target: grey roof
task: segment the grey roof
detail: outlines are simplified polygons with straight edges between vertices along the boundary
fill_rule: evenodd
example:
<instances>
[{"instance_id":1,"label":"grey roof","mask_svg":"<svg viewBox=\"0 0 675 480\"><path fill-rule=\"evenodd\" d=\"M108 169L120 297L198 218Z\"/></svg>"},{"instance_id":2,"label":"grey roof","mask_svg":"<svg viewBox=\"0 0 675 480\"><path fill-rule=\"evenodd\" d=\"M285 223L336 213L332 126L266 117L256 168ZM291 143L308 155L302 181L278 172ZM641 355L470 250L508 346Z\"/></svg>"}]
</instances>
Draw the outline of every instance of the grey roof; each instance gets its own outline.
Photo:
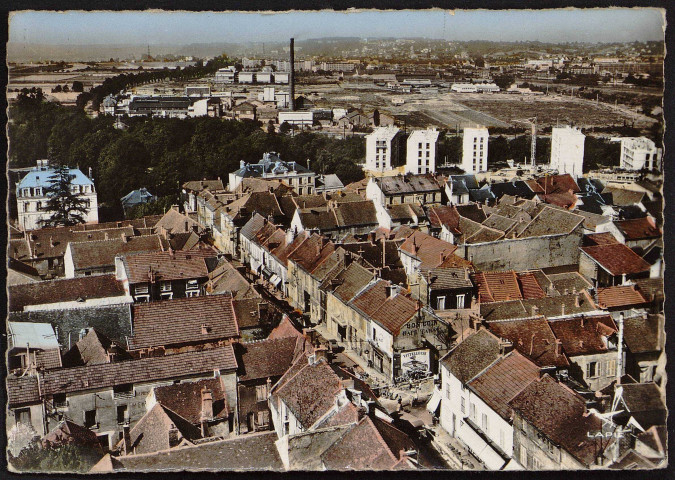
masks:
<instances>
[{"instance_id":1,"label":"grey roof","mask_svg":"<svg viewBox=\"0 0 675 480\"><path fill-rule=\"evenodd\" d=\"M520 234L520 238L569 233L584 222L584 217L574 214L562 209L554 208L547 206L540 211Z\"/></svg>"},{"instance_id":2,"label":"grey roof","mask_svg":"<svg viewBox=\"0 0 675 480\"><path fill-rule=\"evenodd\" d=\"M142 188L134 190L128 193L128 194L121 198L122 205L125 207L132 207L136 205L147 203L153 201L154 197L144 186Z\"/></svg>"},{"instance_id":3,"label":"grey roof","mask_svg":"<svg viewBox=\"0 0 675 480\"><path fill-rule=\"evenodd\" d=\"M450 176L450 180L452 183L453 193L458 194L468 194L470 189L478 189L479 187L478 183L474 174L468 174L466 175L454 175Z\"/></svg>"},{"instance_id":4,"label":"grey roof","mask_svg":"<svg viewBox=\"0 0 675 480\"><path fill-rule=\"evenodd\" d=\"M431 288L436 289L462 289L473 288L473 284L470 279L467 270L460 268L435 268L430 270L429 269L428 277Z\"/></svg>"},{"instance_id":5,"label":"grey roof","mask_svg":"<svg viewBox=\"0 0 675 480\"><path fill-rule=\"evenodd\" d=\"M252 217L240 230L240 235L250 240L254 240L256 233L266 224L266 219L260 214L256 213Z\"/></svg>"},{"instance_id":6,"label":"grey roof","mask_svg":"<svg viewBox=\"0 0 675 480\"><path fill-rule=\"evenodd\" d=\"M266 152L258 163L252 163L248 164L243 162L239 169L233 172L236 176L243 177L261 177L265 174L270 175L280 175L289 172L293 172L301 174L313 173L305 167L294 161L289 162L281 160L279 154L275 152Z\"/></svg>"},{"instance_id":7,"label":"grey roof","mask_svg":"<svg viewBox=\"0 0 675 480\"><path fill-rule=\"evenodd\" d=\"M373 177L374 180L385 195L398 195L410 193L433 192L440 191L441 187L434 175L430 174L415 175L409 174L404 175L383 177Z\"/></svg>"},{"instance_id":8,"label":"grey roof","mask_svg":"<svg viewBox=\"0 0 675 480\"><path fill-rule=\"evenodd\" d=\"M465 339L449 352L446 356L441 359L441 363L461 382L465 384L477 375L499 357L500 350L498 338L493 335L483 328Z\"/></svg>"}]
</instances>

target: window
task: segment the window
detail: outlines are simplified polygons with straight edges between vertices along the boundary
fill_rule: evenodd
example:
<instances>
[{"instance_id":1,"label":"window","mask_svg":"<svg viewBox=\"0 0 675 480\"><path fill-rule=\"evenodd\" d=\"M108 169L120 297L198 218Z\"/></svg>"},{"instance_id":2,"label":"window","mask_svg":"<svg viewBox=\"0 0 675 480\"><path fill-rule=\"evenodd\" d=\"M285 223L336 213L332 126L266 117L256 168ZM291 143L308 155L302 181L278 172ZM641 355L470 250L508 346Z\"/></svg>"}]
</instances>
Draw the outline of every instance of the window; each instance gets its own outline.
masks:
<instances>
[{"instance_id":1,"label":"window","mask_svg":"<svg viewBox=\"0 0 675 480\"><path fill-rule=\"evenodd\" d=\"M457 306L456 307L457 309L461 309L465 308L465 295L463 294L459 295L456 296L457 303L456 301Z\"/></svg>"},{"instance_id":2,"label":"window","mask_svg":"<svg viewBox=\"0 0 675 480\"><path fill-rule=\"evenodd\" d=\"M482 429L486 434L488 431L488 419L487 414L483 413L482 416Z\"/></svg>"},{"instance_id":3,"label":"window","mask_svg":"<svg viewBox=\"0 0 675 480\"><path fill-rule=\"evenodd\" d=\"M527 450L522 444L520 447L520 462L522 466L527 467Z\"/></svg>"},{"instance_id":4,"label":"window","mask_svg":"<svg viewBox=\"0 0 675 480\"><path fill-rule=\"evenodd\" d=\"M136 285L134 288L135 295L136 294L147 294L148 292L148 285L146 284L142 284L140 285Z\"/></svg>"},{"instance_id":5,"label":"window","mask_svg":"<svg viewBox=\"0 0 675 480\"><path fill-rule=\"evenodd\" d=\"M53 397L53 403L54 407L66 407L67 405L67 401L66 394L64 393L58 393L60 394L55 394Z\"/></svg>"},{"instance_id":6,"label":"window","mask_svg":"<svg viewBox=\"0 0 675 480\"><path fill-rule=\"evenodd\" d=\"M586 367L586 374L587 378L594 378L598 376L598 363L596 362L589 362Z\"/></svg>"},{"instance_id":7,"label":"window","mask_svg":"<svg viewBox=\"0 0 675 480\"><path fill-rule=\"evenodd\" d=\"M474 403L470 403L470 418L475 421L476 417L476 410L475 405Z\"/></svg>"},{"instance_id":8,"label":"window","mask_svg":"<svg viewBox=\"0 0 675 480\"><path fill-rule=\"evenodd\" d=\"M446 297L444 296L440 296L438 297L437 298L437 309L440 310L444 310L445 308L445 301Z\"/></svg>"},{"instance_id":9,"label":"window","mask_svg":"<svg viewBox=\"0 0 675 480\"><path fill-rule=\"evenodd\" d=\"M464 414L466 413L465 404L465 399L464 397L460 397L460 409L462 414Z\"/></svg>"},{"instance_id":10,"label":"window","mask_svg":"<svg viewBox=\"0 0 675 480\"><path fill-rule=\"evenodd\" d=\"M268 391L267 384L263 384L265 385L260 385L256 386L256 401L260 402L261 401L266 401L268 397Z\"/></svg>"},{"instance_id":11,"label":"window","mask_svg":"<svg viewBox=\"0 0 675 480\"><path fill-rule=\"evenodd\" d=\"M607 377L611 377L616 375L616 360L610 360L606 362L606 375Z\"/></svg>"},{"instance_id":12,"label":"window","mask_svg":"<svg viewBox=\"0 0 675 480\"><path fill-rule=\"evenodd\" d=\"M120 405L118 406L117 407L117 423L120 424L124 424L129 420L128 411L128 406L126 405Z\"/></svg>"},{"instance_id":13,"label":"window","mask_svg":"<svg viewBox=\"0 0 675 480\"><path fill-rule=\"evenodd\" d=\"M261 427L265 427L269 425L269 411L265 410L266 411L259 411L257 415L257 425Z\"/></svg>"},{"instance_id":14,"label":"window","mask_svg":"<svg viewBox=\"0 0 675 480\"><path fill-rule=\"evenodd\" d=\"M15 422L17 423L21 423L25 425L31 425L31 415L30 408L22 408L24 409L19 409L15 410Z\"/></svg>"},{"instance_id":15,"label":"window","mask_svg":"<svg viewBox=\"0 0 675 480\"><path fill-rule=\"evenodd\" d=\"M113 398L129 398L134 397L134 393L133 384L120 384L122 385L117 385L113 387Z\"/></svg>"},{"instance_id":16,"label":"window","mask_svg":"<svg viewBox=\"0 0 675 480\"><path fill-rule=\"evenodd\" d=\"M199 291L195 290L189 290L185 292L186 297L190 298L193 297L198 297L199 295Z\"/></svg>"},{"instance_id":17,"label":"window","mask_svg":"<svg viewBox=\"0 0 675 480\"><path fill-rule=\"evenodd\" d=\"M450 382L446 383L446 397L449 401L451 397L450 387Z\"/></svg>"},{"instance_id":18,"label":"window","mask_svg":"<svg viewBox=\"0 0 675 480\"><path fill-rule=\"evenodd\" d=\"M85 428L97 428L96 415L96 411L95 409L93 410L88 410L84 412L84 424Z\"/></svg>"}]
</instances>

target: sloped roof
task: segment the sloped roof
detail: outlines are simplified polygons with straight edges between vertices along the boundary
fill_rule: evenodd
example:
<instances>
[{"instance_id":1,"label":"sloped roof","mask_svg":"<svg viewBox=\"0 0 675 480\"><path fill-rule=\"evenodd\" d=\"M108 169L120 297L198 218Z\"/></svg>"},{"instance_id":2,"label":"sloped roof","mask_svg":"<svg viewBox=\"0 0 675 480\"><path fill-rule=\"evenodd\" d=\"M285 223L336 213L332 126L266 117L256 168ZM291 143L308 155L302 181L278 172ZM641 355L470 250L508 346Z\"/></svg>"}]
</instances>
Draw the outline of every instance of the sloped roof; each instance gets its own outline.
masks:
<instances>
[{"instance_id":1,"label":"sloped roof","mask_svg":"<svg viewBox=\"0 0 675 480\"><path fill-rule=\"evenodd\" d=\"M348 302L354 298L354 296L374 278L374 274L367 269L356 262L352 262L349 266L338 274L334 280L339 284L333 291L333 294L345 302Z\"/></svg>"},{"instance_id":2,"label":"sloped roof","mask_svg":"<svg viewBox=\"0 0 675 480\"><path fill-rule=\"evenodd\" d=\"M287 315L284 315L281 320L278 326L273 329L267 339L279 339L289 337L299 338L303 338L302 333L297 330L293 325L290 319Z\"/></svg>"},{"instance_id":3,"label":"sloped roof","mask_svg":"<svg viewBox=\"0 0 675 480\"><path fill-rule=\"evenodd\" d=\"M107 363L111 360L108 355L109 351L115 352L117 361L132 358L123 349L116 345L106 336L94 328L90 328L88 332L77 342L72 347L69 351L64 354L63 359L64 366L90 365Z\"/></svg>"},{"instance_id":4,"label":"sloped roof","mask_svg":"<svg viewBox=\"0 0 675 480\"><path fill-rule=\"evenodd\" d=\"M302 344L305 340L298 337L291 336L282 338L269 339L253 342L235 344L235 353L239 366L238 376L240 381L263 379L282 376L290 367L295 359L297 351L302 351Z\"/></svg>"},{"instance_id":5,"label":"sloped roof","mask_svg":"<svg viewBox=\"0 0 675 480\"><path fill-rule=\"evenodd\" d=\"M184 251L139 253L127 255L122 257L130 284L143 283L149 282L149 272L152 272L153 280L158 281L204 278L208 277L209 271L206 260L217 258L217 253L213 250L194 250Z\"/></svg>"},{"instance_id":6,"label":"sloped roof","mask_svg":"<svg viewBox=\"0 0 675 480\"><path fill-rule=\"evenodd\" d=\"M556 338L547 320L541 316L531 318L506 320L491 322L487 324L488 329L496 336L510 341L515 349L541 367L553 366L560 367L568 367L569 363L563 352L556 351Z\"/></svg>"},{"instance_id":7,"label":"sloped roof","mask_svg":"<svg viewBox=\"0 0 675 480\"><path fill-rule=\"evenodd\" d=\"M515 350L504 357L499 359L467 384L488 406L508 422L512 421L511 408L507 403L531 382L539 378L540 368Z\"/></svg>"},{"instance_id":8,"label":"sloped roof","mask_svg":"<svg viewBox=\"0 0 675 480\"><path fill-rule=\"evenodd\" d=\"M562 209L554 208L546 206L536 215L519 236L521 238L570 233L584 221L584 217L566 211Z\"/></svg>"},{"instance_id":9,"label":"sloped roof","mask_svg":"<svg viewBox=\"0 0 675 480\"><path fill-rule=\"evenodd\" d=\"M372 177L375 182L385 195L399 195L416 193L433 192L440 191L442 188L433 174L421 174L419 175L407 174L405 175L378 177Z\"/></svg>"},{"instance_id":10,"label":"sloped roof","mask_svg":"<svg viewBox=\"0 0 675 480\"><path fill-rule=\"evenodd\" d=\"M412 235L408 236L399 249L421 260L421 268L424 270L437 267L444 261L446 257L451 255L457 250L457 246L426 234L416 230Z\"/></svg>"},{"instance_id":11,"label":"sloped roof","mask_svg":"<svg viewBox=\"0 0 675 480\"><path fill-rule=\"evenodd\" d=\"M206 180L208 179L200 180L188 181L182 184L182 188L184 189L198 192L205 189L213 191L224 190L224 186L222 180L219 178L215 180Z\"/></svg>"},{"instance_id":12,"label":"sloped roof","mask_svg":"<svg viewBox=\"0 0 675 480\"><path fill-rule=\"evenodd\" d=\"M160 231L162 228L171 233L179 233L192 231L195 226L200 230L204 228L201 224L193 219L189 216L185 215L174 209L170 208L154 226L156 231Z\"/></svg>"},{"instance_id":13,"label":"sloped roof","mask_svg":"<svg viewBox=\"0 0 675 480\"><path fill-rule=\"evenodd\" d=\"M624 244L610 244L585 247L580 247L582 251L590 257L604 269L614 276L625 274L635 274L649 271L651 267L648 263Z\"/></svg>"},{"instance_id":14,"label":"sloped roof","mask_svg":"<svg viewBox=\"0 0 675 480\"><path fill-rule=\"evenodd\" d=\"M150 235L124 238L116 238L105 240L81 242L70 242L70 249L75 270L82 270L94 268L110 267L114 266L115 256L142 252L163 251L163 246L159 235Z\"/></svg>"},{"instance_id":15,"label":"sloped roof","mask_svg":"<svg viewBox=\"0 0 675 480\"><path fill-rule=\"evenodd\" d=\"M619 330L609 314L601 316L587 317L582 316L574 318L555 320L549 320L550 325L557 339L561 339L564 352L570 357L608 352L608 347L605 338L614 334Z\"/></svg>"},{"instance_id":16,"label":"sloped roof","mask_svg":"<svg viewBox=\"0 0 675 480\"><path fill-rule=\"evenodd\" d=\"M479 272L472 275L473 282L477 285L480 303L496 302L523 299L518 282L518 278L513 270L505 272Z\"/></svg>"},{"instance_id":17,"label":"sloped roof","mask_svg":"<svg viewBox=\"0 0 675 480\"><path fill-rule=\"evenodd\" d=\"M221 339L237 337L240 333L234 311L232 298L224 295L194 297L135 304L133 308L134 335L129 339L132 349L138 349L159 346L193 343L203 343Z\"/></svg>"},{"instance_id":18,"label":"sloped roof","mask_svg":"<svg viewBox=\"0 0 675 480\"><path fill-rule=\"evenodd\" d=\"M219 377L194 381L185 381L175 384L154 387L154 395L157 402L171 411L182 417L190 423L196 425L200 423L202 415L202 390L206 389L212 393L212 405L214 418L227 418L229 413L226 393Z\"/></svg>"},{"instance_id":19,"label":"sloped roof","mask_svg":"<svg viewBox=\"0 0 675 480\"><path fill-rule=\"evenodd\" d=\"M644 304L646 301L634 285L626 285L622 286L618 285L616 286L602 288L598 288L597 295L598 301L598 305L604 308L626 307Z\"/></svg>"},{"instance_id":20,"label":"sloped roof","mask_svg":"<svg viewBox=\"0 0 675 480\"><path fill-rule=\"evenodd\" d=\"M428 273L429 284L432 289L437 289L441 290L446 289L462 289L473 288L473 284L469 276L469 270L465 268L452 268L440 267L438 268L430 269Z\"/></svg>"},{"instance_id":21,"label":"sloped roof","mask_svg":"<svg viewBox=\"0 0 675 480\"><path fill-rule=\"evenodd\" d=\"M134 455L115 457L112 463L115 470L128 472L139 471L242 471L283 470L284 467L275 444L277 437L276 432L268 432L254 433L228 439L163 451L154 454Z\"/></svg>"},{"instance_id":22,"label":"sloped roof","mask_svg":"<svg viewBox=\"0 0 675 480\"><path fill-rule=\"evenodd\" d=\"M90 448L98 452L102 455L101 445L95 432L70 420L67 419L60 422L46 435L40 440L44 448L52 448L70 444Z\"/></svg>"},{"instance_id":23,"label":"sloped roof","mask_svg":"<svg viewBox=\"0 0 675 480\"><path fill-rule=\"evenodd\" d=\"M544 375L540 380L534 380L509 402L512 408L516 409L522 417L555 443L561 446L584 465L589 466L593 463L597 454L597 448L596 439L587 437L588 432L595 432L602 431L602 420L594 414L587 414L585 400L563 385L558 383L548 375Z\"/></svg>"},{"instance_id":24,"label":"sloped roof","mask_svg":"<svg viewBox=\"0 0 675 480\"><path fill-rule=\"evenodd\" d=\"M479 373L493 362L500 355L499 339L484 328L466 338L441 359L441 364L461 382L465 384L475 377Z\"/></svg>"},{"instance_id":25,"label":"sloped roof","mask_svg":"<svg viewBox=\"0 0 675 480\"><path fill-rule=\"evenodd\" d=\"M616 221L614 223L628 241L635 240L652 239L661 237L662 233L660 229L655 224L654 220L649 217L642 217L644 218L639 218Z\"/></svg>"},{"instance_id":26,"label":"sloped roof","mask_svg":"<svg viewBox=\"0 0 675 480\"><path fill-rule=\"evenodd\" d=\"M664 331L664 317L661 315L649 315L645 317L641 316L625 318L624 323L624 340L631 353L636 354L662 351L663 347Z\"/></svg>"},{"instance_id":27,"label":"sloped roof","mask_svg":"<svg viewBox=\"0 0 675 480\"><path fill-rule=\"evenodd\" d=\"M8 343L9 350L13 348L25 348L28 343L31 349L40 349L45 350L54 349L59 350L59 344L52 325L48 323L39 323L19 322L7 321Z\"/></svg>"},{"instance_id":28,"label":"sloped roof","mask_svg":"<svg viewBox=\"0 0 675 480\"><path fill-rule=\"evenodd\" d=\"M179 439L194 440L202 436L199 428L193 425L186 419L157 402L153 408L142 417L130 430L130 450L136 454L152 453L165 450L171 448L169 436L170 428L175 427L178 431Z\"/></svg>"}]
</instances>

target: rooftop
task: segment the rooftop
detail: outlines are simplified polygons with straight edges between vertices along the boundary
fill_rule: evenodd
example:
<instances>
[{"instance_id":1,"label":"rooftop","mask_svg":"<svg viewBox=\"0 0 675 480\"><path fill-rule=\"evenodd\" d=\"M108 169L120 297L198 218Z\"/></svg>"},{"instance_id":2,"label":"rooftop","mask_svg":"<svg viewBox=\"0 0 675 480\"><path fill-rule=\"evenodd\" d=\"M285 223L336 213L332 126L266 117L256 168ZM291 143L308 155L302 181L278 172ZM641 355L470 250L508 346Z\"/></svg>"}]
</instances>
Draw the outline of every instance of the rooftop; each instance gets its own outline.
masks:
<instances>
[{"instance_id":1,"label":"rooftop","mask_svg":"<svg viewBox=\"0 0 675 480\"><path fill-rule=\"evenodd\" d=\"M158 235L150 235L146 236L140 236L108 239L95 241L73 242L69 244L71 252L74 269L79 270L93 269L114 266L116 256L126 254L157 251L163 251L164 249L161 239Z\"/></svg>"},{"instance_id":2,"label":"rooftop","mask_svg":"<svg viewBox=\"0 0 675 480\"><path fill-rule=\"evenodd\" d=\"M209 273L208 260L216 261L217 252L211 249L204 250L140 253L133 254L122 257L130 284L145 283L153 281L185 280L203 278L207 278Z\"/></svg>"},{"instance_id":3,"label":"rooftop","mask_svg":"<svg viewBox=\"0 0 675 480\"><path fill-rule=\"evenodd\" d=\"M499 339L484 328L466 338L441 359L441 364L461 382L466 384L498 358L500 351Z\"/></svg>"},{"instance_id":4,"label":"rooftop","mask_svg":"<svg viewBox=\"0 0 675 480\"><path fill-rule=\"evenodd\" d=\"M163 406L185 419L192 424L199 424L202 418L202 390L206 389L211 392L213 404L212 405L214 418L227 418L228 414L227 396L224 389L220 378L212 378L193 381L186 381L175 384L155 387L154 394L156 401Z\"/></svg>"},{"instance_id":5,"label":"rooftop","mask_svg":"<svg viewBox=\"0 0 675 480\"><path fill-rule=\"evenodd\" d=\"M651 267L647 262L625 245L617 243L617 244L598 245L596 246L580 247L582 252L586 254L610 274L614 276L625 274L635 274L649 271Z\"/></svg>"}]
</instances>

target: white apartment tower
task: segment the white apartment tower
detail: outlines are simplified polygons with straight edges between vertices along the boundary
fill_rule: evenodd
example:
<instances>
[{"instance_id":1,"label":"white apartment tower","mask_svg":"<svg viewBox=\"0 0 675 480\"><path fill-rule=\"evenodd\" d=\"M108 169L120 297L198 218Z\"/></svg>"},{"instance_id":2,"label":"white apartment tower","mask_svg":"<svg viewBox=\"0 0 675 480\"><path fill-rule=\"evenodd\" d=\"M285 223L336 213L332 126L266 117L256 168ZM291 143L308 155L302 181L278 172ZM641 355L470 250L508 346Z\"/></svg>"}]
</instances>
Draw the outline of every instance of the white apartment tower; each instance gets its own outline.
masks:
<instances>
[{"instance_id":1,"label":"white apartment tower","mask_svg":"<svg viewBox=\"0 0 675 480\"><path fill-rule=\"evenodd\" d=\"M488 140L489 136L487 127L478 127L474 128L463 128L463 140L462 161L461 166L464 171L468 174L483 172L487 170L488 146Z\"/></svg>"},{"instance_id":2,"label":"white apartment tower","mask_svg":"<svg viewBox=\"0 0 675 480\"><path fill-rule=\"evenodd\" d=\"M413 131L408 138L407 143L406 160L405 173L419 174L434 173L436 168L436 158L438 137L440 132L434 129L418 130Z\"/></svg>"},{"instance_id":3,"label":"white apartment tower","mask_svg":"<svg viewBox=\"0 0 675 480\"><path fill-rule=\"evenodd\" d=\"M370 134L366 136L366 170L373 172L382 172L391 171L394 167L398 166L399 152L398 138L400 131L397 127L391 126L385 127L378 127Z\"/></svg>"},{"instance_id":4,"label":"white apartment tower","mask_svg":"<svg viewBox=\"0 0 675 480\"><path fill-rule=\"evenodd\" d=\"M576 127L565 126L563 127L554 127L552 130L551 155L550 168L558 171L559 174L569 174L576 178L581 177L583 173L583 163L585 135Z\"/></svg>"},{"instance_id":5,"label":"white apartment tower","mask_svg":"<svg viewBox=\"0 0 675 480\"><path fill-rule=\"evenodd\" d=\"M640 170L644 168L652 170L660 170L661 166L661 159L662 153L661 149L656 147L655 143L650 139L643 137L626 137L621 139L620 168L628 170Z\"/></svg>"}]
</instances>

